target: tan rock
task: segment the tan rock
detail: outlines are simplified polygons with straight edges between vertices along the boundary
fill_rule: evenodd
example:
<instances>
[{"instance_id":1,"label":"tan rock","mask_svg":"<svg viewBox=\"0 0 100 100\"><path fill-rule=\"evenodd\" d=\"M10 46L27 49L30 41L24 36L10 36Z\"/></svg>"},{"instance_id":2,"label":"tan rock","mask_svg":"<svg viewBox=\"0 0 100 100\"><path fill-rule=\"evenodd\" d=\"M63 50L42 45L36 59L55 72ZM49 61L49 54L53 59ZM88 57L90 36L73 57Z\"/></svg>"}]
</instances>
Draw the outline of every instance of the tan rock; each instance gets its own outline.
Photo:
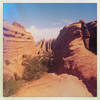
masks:
<instances>
[{"instance_id":1,"label":"tan rock","mask_svg":"<svg viewBox=\"0 0 100 100\"><path fill-rule=\"evenodd\" d=\"M87 48L89 44L90 35L88 34L89 32L87 28L88 27L84 27L83 29L83 26L81 22L76 22L78 23L74 23L68 26L66 26L61 30L59 35L54 44L54 48L53 49L55 58L56 66L55 72L57 72L59 74L64 73L68 73L76 76L80 78L78 79L82 79L87 86L90 91L96 96L97 90L97 56L87 49ZM84 35L85 33L85 37Z\"/></svg>"},{"instance_id":2,"label":"tan rock","mask_svg":"<svg viewBox=\"0 0 100 100\"><path fill-rule=\"evenodd\" d=\"M19 24L16 22L15 22L12 24L11 25L8 21L4 21L4 25L3 27L4 31L3 32L4 36L3 38L3 42L4 46L3 44L4 60L4 76L10 76L14 78L14 74L16 74L21 77L23 72L24 68L22 65L23 55L34 55L34 42L33 38L30 33L26 32L23 26Z\"/></svg>"}]
</instances>

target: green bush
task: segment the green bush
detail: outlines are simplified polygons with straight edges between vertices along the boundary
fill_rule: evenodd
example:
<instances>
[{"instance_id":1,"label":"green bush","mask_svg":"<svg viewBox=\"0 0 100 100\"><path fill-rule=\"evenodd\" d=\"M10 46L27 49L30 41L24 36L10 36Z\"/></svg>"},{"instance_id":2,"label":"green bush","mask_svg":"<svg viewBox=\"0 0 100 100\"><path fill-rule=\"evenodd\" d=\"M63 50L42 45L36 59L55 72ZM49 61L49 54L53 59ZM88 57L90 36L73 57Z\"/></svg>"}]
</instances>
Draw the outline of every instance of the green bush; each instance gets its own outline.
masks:
<instances>
[{"instance_id":1,"label":"green bush","mask_svg":"<svg viewBox=\"0 0 100 100\"><path fill-rule=\"evenodd\" d=\"M49 58L50 58L46 53L46 55L34 57L35 58L27 57L22 63L25 67L24 74L23 75L23 79L29 81L33 80L38 79L44 75L44 74L48 72L50 65L51 67L51 62Z\"/></svg>"},{"instance_id":2,"label":"green bush","mask_svg":"<svg viewBox=\"0 0 100 100\"><path fill-rule=\"evenodd\" d=\"M23 79L29 81L36 79L38 79L45 74L48 70L47 66L45 65L47 64L44 64L43 60L40 60L39 57L34 57L36 58L29 58L23 61L23 65L25 66L24 74L23 75Z\"/></svg>"},{"instance_id":3,"label":"green bush","mask_svg":"<svg viewBox=\"0 0 100 100\"><path fill-rule=\"evenodd\" d=\"M22 65L26 66L25 67L25 68L22 79L20 79L15 75L16 76L16 80L11 79L7 80L4 76L3 87L3 95L6 96L10 96L17 92L22 85L24 83L28 81L35 80L40 78L50 70L53 66L53 64L52 55L45 53L44 55L35 57L34 58L30 56L25 55L23 56L23 60Z\"/></svg>"},{"instance_id":4,"label":"green bush","mask_svg":"<svg viewBox=\"0 0 100 100\"><path fill-rule=\"evenodd\" d=\"M4 80L3 83L3 95L5 96L9 96L15 93L19 90L20 86L19 82L15 80L9 79L11 80Z\"/></svg>"}]
</instances>

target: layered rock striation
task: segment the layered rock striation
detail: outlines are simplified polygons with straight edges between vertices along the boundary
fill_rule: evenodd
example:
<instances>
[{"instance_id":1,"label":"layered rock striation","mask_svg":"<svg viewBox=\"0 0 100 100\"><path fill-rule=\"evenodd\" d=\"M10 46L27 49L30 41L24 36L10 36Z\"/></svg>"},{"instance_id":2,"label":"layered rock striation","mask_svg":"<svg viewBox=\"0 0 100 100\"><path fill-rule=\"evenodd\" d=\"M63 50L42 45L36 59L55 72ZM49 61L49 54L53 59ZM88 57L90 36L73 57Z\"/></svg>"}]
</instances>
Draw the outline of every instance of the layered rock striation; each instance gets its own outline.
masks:
<instances>
[{"instance_id":1,"label":"layered rock striation","mask_svg":"<svg viewBox=\"0 0 100 100\"><path fill-rule=\"evenodd\" d=\"M46 40L41 40L40 42L35 45L35 47L36 51L35 49L36 53L35 51L36 56L41 56L46 53L52 53L52 49L51 48L52 44L52 40L44 41Z\"/></svg>"},{"instance_id":2,"label":"layered rock striation","mask_svg":"<svg viewBox=\"0 0 100 100\"><path fill-rule=\"evenodd\" d=\"M86 24L84 20L79 21L70 25L66 25L60 32L59 36L55 39L47 41L43 40L42 40L37 44L34 43L34 40L30 33L26 32L25 28L20 24L17 22L13 22L15 23L11 24L7 21L4 21L3 32L4 36L3 40L4 42L4 46L3 50L4 54L4 76L8 77L12 77L13 79L17 79L17 76L22 76L24 69L24 65L23 67L22 62L23 60L26 55L37 56L41 56L47 53L54 56L53 57L53 66L50 72L57 73L55 74L51 74L51 73L46 75L42 78L36 81L31 81L33 82L28 83L22 88L14 95L12 96L96 96L97 94L97 55L96 57L97 51L97 22L95 21L87 23ZM56 74L62 74L60 75L56 75Z\"/></svg>"},{"instance_id":3,"label":"layered rock striation","mask_svg":"<svg viewBox=\"0 0 100 100\"><path fill-rule=\"evenodd\" d=\"M32 57L38 56L42 56L47 53L52 54L51 45L53 40L49 40L49 41L42 40L38 43L37 44L34 42L34 38L32 37L31 33L27 32L24 27L24 26L15 21L12 25L9 21L5 20L7 21L4 21L3 32L4 37L3 38L4 47L3 45L4 58L4 76L7 77L15 79L16 76L21 77L22 77L22 75L24 71L24 67L22 63L23 59L27 56L34 56Z\"/></svg>"},{"instance_id":4,"label":"layered rock striation","mask_svg":"<svg viewBox=\"0 0 100 100\"><path fill-rule=\"evenodd\" d=\"M21 77L23 72L24 67L22 66L22 62L24 55L34 55L34 40L30 33L25 31L24 27L17 22L15 22L12 24L11 25L8 21L4 21L3 30L3 36L4 34L3 41L4 46L3 44L4 60L4 74L7 78L7 76L10 77L14 78L16 75Z\"/></svg>"}]
</instances>

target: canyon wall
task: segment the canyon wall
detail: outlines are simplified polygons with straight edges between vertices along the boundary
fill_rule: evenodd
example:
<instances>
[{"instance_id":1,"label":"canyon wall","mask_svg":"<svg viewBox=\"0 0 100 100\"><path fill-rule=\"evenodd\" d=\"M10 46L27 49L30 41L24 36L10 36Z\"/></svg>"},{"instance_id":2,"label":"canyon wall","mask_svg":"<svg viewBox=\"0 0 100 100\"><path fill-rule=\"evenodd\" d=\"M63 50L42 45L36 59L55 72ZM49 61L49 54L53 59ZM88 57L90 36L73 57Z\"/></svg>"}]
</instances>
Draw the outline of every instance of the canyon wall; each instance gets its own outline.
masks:
<instances>
[{"instance_id":1,"label":"canyon wall","mask_svg":"<svg viewBox=\"0 0 100 100\"><path fill-rule=\"evenodd\" d=\"M70 25L65 26L60 32L60 33L53 45L53 50L55 58L55 66L56 66L54 71L58 74L66 73L77 76L80 79L84 81L84 82L87 86L90 92L91 90L92 94L96 96L97 84L97 56L95 55L96 53L96 34L96 21L88 23L85 23L84 20L79 21L81 22L77 22ZM95 41L90 41L93 40Z\"/></svg>"},{"instance_id":2,"label":"canyon wall","mask_svg":"<svg viewBox=\"0 0 100 100\"><path fill-rule=\"evenodd\" d=\"M35 55L37 56L41 56L46 53L51 53L52 55L52 44L53 40L47 40L49 41L42 40L36 44L35 47Z\"/></svg>"},{"instance_id":3,"label":"canyon wall","mask_svg":"<svg viewBox=\"0 0 100 100\"><path fill-rule=\"evenodd\" d=\"M19 22L14 22L12 25L9 21L5 20L4 22L3 29L3 36L4 34L3 41L4 46L3 44L4 63L4 76L6 77L8 76L9 78L13 78L13 79L18 76L18 77L22 77L23 71L24 71L24 67L22 63L23 59L27 56L31 56L33 57L37 56L41 56L45 54L46 53L52 53L51 47L52 41L52 40L47 41L43 40L42 39L39 43L35 43L34 41L34 37L32 37L31 33L30 33L25 30L24 26L18 23Z\"/></svg>"},{"instance_id":4,"label":"canyon wall","mask_svg":"<svg viewBox=\"0 0 100 100\"><path fill-rule=\"evenodd\" d=\"M3 32L4 37L3 38L3 44L4 60L4 76L5 74L7 78L7 75L9 78L9 76L11 77L12 75L13 79L15 74L15 76L17 75L21 77L23 72L24 67L22 65L22 63L21 65L24 55L34 55L34 40L30 33L26 32L26 31L23 26L18 23L19 22L13 22L15 23L11 24L7 21L4 21Z\"/></svg>"},{"instance_id":5,"label":"canyon wall","mask_svg":"<svg viewBox=\"0 0 100 100\"><path fill-rule=\"evenodd\" d=\"M4 54L4 77L9 77L15 79L16 79L17 76L21 77L23 73L25 67L21 64L23 60L26 55L30 55L34 57L37 56L41 56L47 53L50 53L50 55L53 55L53 65L54 65L51 71L52 72L58 74L58 76L50 73L49 75L45 76L41 79L37 80L34 84L33 82L26 84L26 86L19 91L15 96L91 96L96 96L97 94L97 55L96 57L97 51L97 23L98 22L94 21L87 23L83 20L80 21L69 25L64 26L57 38L58 39L53 39L48 41L42 40L38 43L37 44L34 42L34 38L32 36L29 32L26 32L25 28L20 24L17 22L13 22L15 23L11 24L7 21L4 21L3 32L4 36L3 40L4 44L3 50ZM60 85L60 89L56 93L51 91L56 90L57 90ZM78 89L78 90L76 94L76 90L75 85ZM72 88L70 92L71 92L70 94L69 92L70 88ZM42 90L39 93L38 90ZM70 83L75 83L74 85ZM73 94L71 95L72 91L73 91ZM83 81L81 83L80 79L81 80ZM25 91L27 92L25 94L24 90ZM42 83L43 85L39 84ZM29 90L26 89L29 88ZM40 87L42 86L43 88Z\"/></svg>"},{"instance_id":6,"label":"canyon wall","mask_svg":"<svg viewBox=\"0 0 100 100\"><path fill-rule=\"evenodd\" d=\"M97 21L94 21L90 22L86 24L89 32L90 34L90 38L89 47L89 51L90 49L93 53L97 54Z\"/></svg>"}]
</instances>

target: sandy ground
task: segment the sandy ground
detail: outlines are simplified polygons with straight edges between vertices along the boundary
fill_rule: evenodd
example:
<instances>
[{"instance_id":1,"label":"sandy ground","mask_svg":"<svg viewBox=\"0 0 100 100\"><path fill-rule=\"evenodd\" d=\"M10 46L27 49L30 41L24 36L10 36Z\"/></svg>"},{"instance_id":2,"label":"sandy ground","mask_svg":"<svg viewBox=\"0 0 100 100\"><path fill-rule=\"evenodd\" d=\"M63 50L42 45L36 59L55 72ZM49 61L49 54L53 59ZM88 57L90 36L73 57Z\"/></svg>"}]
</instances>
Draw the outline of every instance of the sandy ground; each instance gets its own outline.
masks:
<instances>
[{"instance_id":1,"label":"sandy ground","mask_svg":"<svg viewBox=\"0 0 100 100\"><path fill-rule=\"evenodd\" d=\"M78 96L81 97L88 96L86 97L90 96L88 97L92 96L91 93L89 93L86 87L81 80L80 80L76 77L71 75L63 74L59 75L59 76L53 73L52 73L45 75L45 76L38 80L34 81L28 83L23 87L15 94L12 96L17 97L15 96L19 97L17 96L21 97L20 96L26 97L24 96L30 96L45 97L60 97L64 96L67 97L65 96L74 97L72 96L76 97Z\"/></svg>"}]
</instances>

